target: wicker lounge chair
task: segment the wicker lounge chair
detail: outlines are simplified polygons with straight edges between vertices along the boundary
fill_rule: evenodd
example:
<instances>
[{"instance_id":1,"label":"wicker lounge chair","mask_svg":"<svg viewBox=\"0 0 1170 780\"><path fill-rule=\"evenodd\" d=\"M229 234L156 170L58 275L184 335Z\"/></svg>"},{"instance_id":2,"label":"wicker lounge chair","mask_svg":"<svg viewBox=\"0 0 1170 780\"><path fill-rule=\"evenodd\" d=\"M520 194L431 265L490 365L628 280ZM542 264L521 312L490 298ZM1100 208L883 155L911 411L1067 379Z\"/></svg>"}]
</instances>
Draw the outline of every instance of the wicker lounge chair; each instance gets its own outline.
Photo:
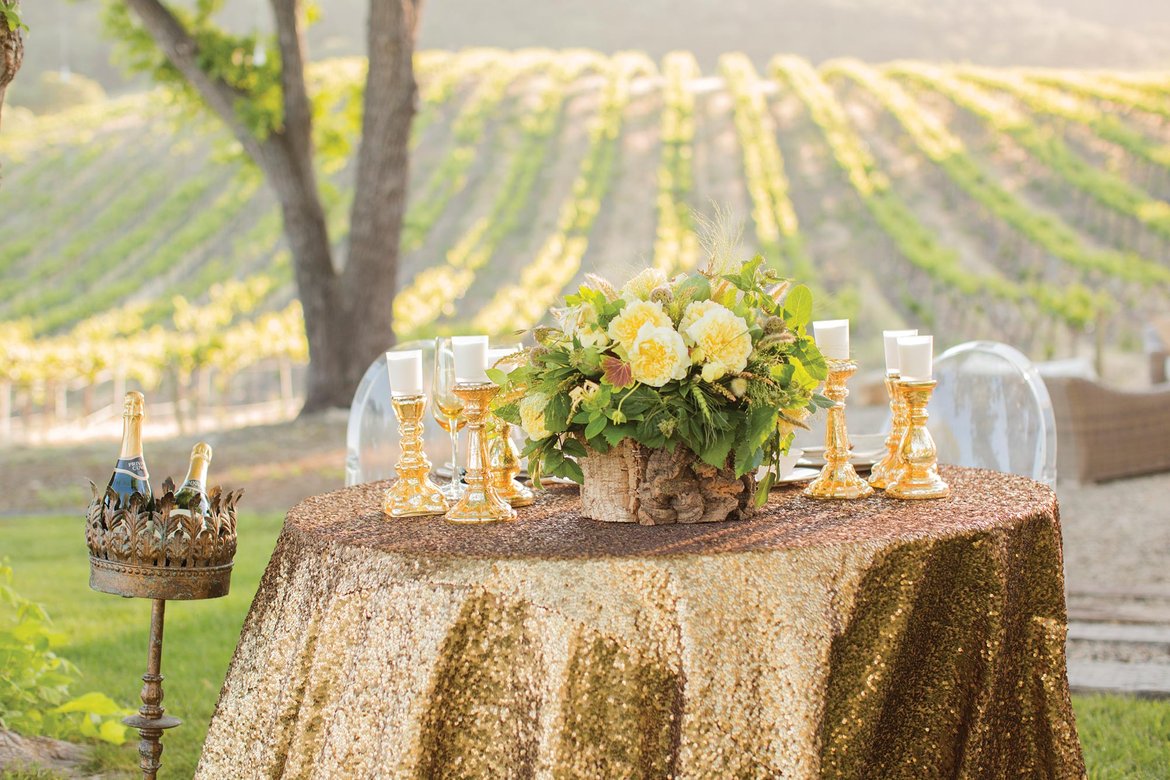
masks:
<instances>
[{"instance_id":1,"label":"wicker lounge chair","mask_svg":"<svg viewBox=\"0 0 1170 780\"><path fill-rule=\"evenodd\" d=\"M1162 318L1154 319L1145 329L1143 341L1149 364L1149 372L1151 385L1159 385L1167 382L1167 363L1170 358L1170 318Z\"/></svg>"},{"instance_id":2,"label":"wicker lounge chair","mask_svg":"<svg viewBox=\"0 0 1170 780\"><path fill-rule=\"evenodd\" d=\"M1074 479L1081 482L1096 482L1170 470L1170 386L1143 391L1125 391L1108 387L1095 380L1076 377L1045 376L1054 411L1059 441L1058 471L1062 479Z\"/></svg>"}]
</instances>

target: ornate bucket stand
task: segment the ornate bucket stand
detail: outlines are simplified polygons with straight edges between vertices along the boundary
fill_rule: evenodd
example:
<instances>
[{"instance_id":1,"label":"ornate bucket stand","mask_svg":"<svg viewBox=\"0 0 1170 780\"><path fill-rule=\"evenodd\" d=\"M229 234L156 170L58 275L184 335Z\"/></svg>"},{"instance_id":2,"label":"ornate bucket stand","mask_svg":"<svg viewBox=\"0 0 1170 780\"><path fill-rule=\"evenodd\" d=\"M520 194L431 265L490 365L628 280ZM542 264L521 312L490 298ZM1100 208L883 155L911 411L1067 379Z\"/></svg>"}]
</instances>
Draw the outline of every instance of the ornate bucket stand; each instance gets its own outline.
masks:
<instances>
[{"instance_id":1,"label":"ornate bucket stand","mask_svg":"<svg viewBox=\"0 0 1170 780\"><path fill-rule=\"evenodd\" d=\"M144 780L155 780L161 765L163 731L181 725L180 719L165 714L161 668L166 600L197 600L227 596L237 543L235 506L243 490L222 494L217 486L209 492L211 510L207 516L174 508L174 483L168 478L164 484L165 493L149 506L142 505L141 496L135 494L126 507L113 508L116 495L99 496L96 486L87 515L86 537L91 563L90 588L100 592L152 600L147 666L141 695L142 705L137 714L123 719L125 724L139 731L140 766Z\"/></svg>"}]
</instances>

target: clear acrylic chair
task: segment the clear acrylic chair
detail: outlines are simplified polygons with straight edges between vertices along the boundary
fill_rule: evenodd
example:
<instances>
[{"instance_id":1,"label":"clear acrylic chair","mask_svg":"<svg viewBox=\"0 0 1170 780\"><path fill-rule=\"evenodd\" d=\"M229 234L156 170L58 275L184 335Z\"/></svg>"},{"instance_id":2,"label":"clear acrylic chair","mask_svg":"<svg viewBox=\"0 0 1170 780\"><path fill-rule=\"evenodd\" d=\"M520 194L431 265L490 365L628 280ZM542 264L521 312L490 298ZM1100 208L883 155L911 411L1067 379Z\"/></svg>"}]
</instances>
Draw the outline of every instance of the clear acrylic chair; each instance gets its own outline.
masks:
<instances>
[{"instance_id":1,"label":"clear acrylic chair","mask_svg":"<svg viewBox=\"0 0 1170 780\"><path fill-rule=\"evenodd\" d=\"M1056 480L1056 429L1052 405L1047 389L1037 369L1025 355L1013 347L999 342L977 341L957 345L936 358L934 369L938 385L931 399L929 427L937 446L939 463L992 469L1026 476L1054 487Z\"/></svg>"},{"instance_id":2,"label":"clear acrylic chair","mask_svg":"<svg viewBox=\"0 0 1170 780\"><path fill-rule=\"evenodd\" d=\"M395 474L394 466L398 458L398 441L397 424L390 401L390 388L385 357L383 353L370 365L359 384L350 408L347 429L346 486L392 478ZM425 421L424 438L427 454L435 467L449 460L448 436L435 421L428 406ZM434 341L427 340L400 343L392 351L415 349L422 350L424 388L429 400L434 354Z\"/></svg>"}]
</instances>

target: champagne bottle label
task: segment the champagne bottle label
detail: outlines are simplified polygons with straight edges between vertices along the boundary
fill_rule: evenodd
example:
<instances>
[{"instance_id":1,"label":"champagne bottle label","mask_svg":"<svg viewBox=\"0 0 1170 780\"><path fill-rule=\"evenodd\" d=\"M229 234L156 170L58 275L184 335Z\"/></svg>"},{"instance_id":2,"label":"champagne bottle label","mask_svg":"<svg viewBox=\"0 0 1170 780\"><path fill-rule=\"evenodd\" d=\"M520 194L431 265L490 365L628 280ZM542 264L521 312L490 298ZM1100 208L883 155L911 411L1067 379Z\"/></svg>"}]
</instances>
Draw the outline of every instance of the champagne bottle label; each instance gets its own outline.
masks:
<instances>
[{"instance_id":1,"label":"champagne bottle label","mask_svg":"<svg viewBox=\"0 0 1170 780\"><path fill-rule=\"evenodd\" d=\"M134 478L145 480L150 479L143 456L133 458L125 459L119 459L114 469L114 473L121 473Z\"/></svg>"}]
</instances>

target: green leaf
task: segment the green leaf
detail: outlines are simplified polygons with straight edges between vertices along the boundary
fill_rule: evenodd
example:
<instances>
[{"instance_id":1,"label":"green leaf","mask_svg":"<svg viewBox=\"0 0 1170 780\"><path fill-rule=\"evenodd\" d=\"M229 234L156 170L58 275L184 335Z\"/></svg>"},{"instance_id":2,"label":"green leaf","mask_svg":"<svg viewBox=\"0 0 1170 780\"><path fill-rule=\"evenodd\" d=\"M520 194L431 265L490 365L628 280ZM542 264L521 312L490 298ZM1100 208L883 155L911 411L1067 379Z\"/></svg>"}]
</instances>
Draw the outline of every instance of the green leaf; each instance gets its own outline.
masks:
<instances>
[{"instance_id":1,"label":"green leaf","mask_svg":"<svg viewBox=\"0 0 1170 780\"><path fill-rule=\"evenodd\" d=\"M685 302L709 299L711 294L710 284L707 278L699 273L688 277L684 282L682 282L676 290L676 297Z\"/></svg>"},{"instance_id":2,"label":"green leaf","mask_svg":"<svg viewBox=\"0 0 1170 780\"><path fill-rule=\"evenodd\" d=\"M106 720L101 725L98 736L103 741L115 745L121 745L125 743L127 739L127 727L115 720Z\"/></svg>"},{"instance_id":3,"label":"green leaf","mask_svg":"<svg viewBox=\"0 0 1170 780\"><path fill-rule=\"evenodd\" d=\"M595 419L591 420L586 427L584 434L587 439L591 439L600 434L605 428L609 421L605 416L600 416Z\"/></svg>"},{"instance_id":4,"label":"green leaf","mask_svg":"<svg viewBox=\"0 0 1170 780\"><path fill-rule=\"evenodd\" d=\"M550 432L559 433L567 430L569 413L572 404L567 393L559 393L552 396L545 410L546 427Z\"/></svg>"},{"instance_id":5,"label":"green leaf","mask_svg":"<svg viewBox=\"0 0 1170 780\"><path fill-rule=\"evenodd\" d=\"M561 475L573 480L579 484L583 484L584 480L584 475L579 465L574 460L565 460L563 466Z\"/></svg>"},{"instance_id":6,"label":"green leaf","mask_svg":"<svg viewBox=\"0 0 1170 780\"><path fill-rule=\"evenodd\" d=\"M755 451L761 449L769 436L775 432L779 410L773 407L754 407L749 414L747 422L747 445L750 450Z\"/></svg>"},{"instance_id":7,"label":"green leaf","mask_svg":"<svg viewBox=\"0 0 1170 780\"><path fill-rule=\"evenodd\" d=\"M602 433L605 440L612 446L616 446L624 439L633 436L636 430L636 424L625 423L620 425L611 425L605 428Z\"/></svg>"},{"instance_id":8,"label":"green leaf","mask_svg":"<svg viewBox=\"0 0 1170 780\"><path fill-rule=\"evenodd\" d=\"M722 468L726 466L727 460L734 442L734 437L729 431L723 431L719 437L709 446L704 449L700 454L701 459L706 463L717 468Z\"/></svg>"},{"instance_id":9,"label":"green leaf","mask_svg":"<svg viewBox=\"0 0 1170 780\"><path fill-rule=\"evenodd\" d=\"M758 484L754 499L756 508L762 507L767 502L770 492L775 480L775 474L770 470Z\"/></svg>"},{"instance_id":10,"label":"green leaf","mask_svg":"<svg viewBox=\"0 0 1170 780\"><path fill-rule=\"evenodd\" d=\"M562 451L565 455L575 457L586 457L588 454L584 446L576 439L571 437L567 437L562 444Z\"/></svg>"},{"instance_id":11,"label":"green leaf","mask_svg":"<svg viewBox=\"0 0 1170 780\"><path fill-rule=\"evenodd\" d=\"M786 323L790 329L795 330L799 327L805 327L811 322L813 311L813 296L809 288L804 285L797 285L789 291L785 299L784 304L786 315Z\"/></svg>"},{"instance_id":12,"label":"green leaf","mask_svg":"<svg viewBox=\"0 0 1170 780\"><path fill-rule=\"evenodd\" d=\"M60 714L75 712L80 712L98 715L114 715L119 713L123 710L109 697L104 694L96 692L91 692L73 699L51 711L55 713Z\"/></svg>"},{"instance_id":13,"label":"green leaf","mask_svg":"<svg viewBox=\"0 0 1170 780\"><path fill-rule=\"evenodd\" d=\"M501 387L505 386L508 382L508 373L496 368L489 368L485 370L487 376L492 382Z\"/></svg>"}]
</instances>

